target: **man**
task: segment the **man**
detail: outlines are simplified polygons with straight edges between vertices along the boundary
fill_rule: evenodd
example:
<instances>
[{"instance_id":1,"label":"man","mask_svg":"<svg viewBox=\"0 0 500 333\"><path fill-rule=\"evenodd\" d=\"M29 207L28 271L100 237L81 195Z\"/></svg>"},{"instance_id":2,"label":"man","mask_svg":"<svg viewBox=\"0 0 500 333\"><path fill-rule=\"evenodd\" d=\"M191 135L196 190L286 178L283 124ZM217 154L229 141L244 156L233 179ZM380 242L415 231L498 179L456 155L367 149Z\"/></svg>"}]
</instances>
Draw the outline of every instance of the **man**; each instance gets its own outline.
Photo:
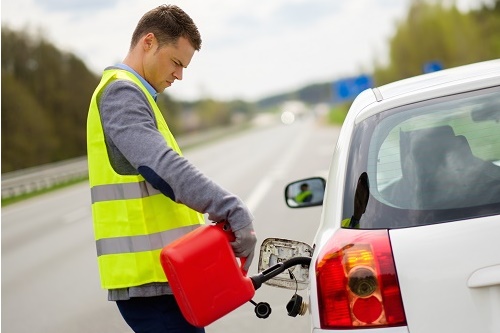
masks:
<instances>
[{"instance_id":1,"label":"man","mask_svg":"<svg viewBox=\"0 0 500 333\"><path fill-rule=\"evenodd\" d=\"M201 36L191 18L177 6L162 5L146 13L139 22L133 34L129 51L122 63L106 69L91 101L87 126L89 177L91 187L93 219L101 284L108 292L108 299L116 302L122 316L135 332L205 332L201 328L192 327L183 317L173 297L159 260L160 251L168 243L204 223L203 213L207 213L209 219L216 222L228 221L237 239L231 245L236 256L247 258L244 269L248 269L253 258L256 241L251 213L238 197L225 190L206 177L184 158L155 102L156 96L182 77L194 54L201 46Z\"/></svg>"},{"instance_id":2,"label":"man","mask_svg":"<svg viewBox=\"0 0 500 333\"><path fill-rule=\"evenodd\" d=\"M303 183L300 187L300 193L296 195L295 200L298 203L310 203L313 197L313 193L312 192L309 188L309 186L307 183Z\"/></svg>"}]
</instances>

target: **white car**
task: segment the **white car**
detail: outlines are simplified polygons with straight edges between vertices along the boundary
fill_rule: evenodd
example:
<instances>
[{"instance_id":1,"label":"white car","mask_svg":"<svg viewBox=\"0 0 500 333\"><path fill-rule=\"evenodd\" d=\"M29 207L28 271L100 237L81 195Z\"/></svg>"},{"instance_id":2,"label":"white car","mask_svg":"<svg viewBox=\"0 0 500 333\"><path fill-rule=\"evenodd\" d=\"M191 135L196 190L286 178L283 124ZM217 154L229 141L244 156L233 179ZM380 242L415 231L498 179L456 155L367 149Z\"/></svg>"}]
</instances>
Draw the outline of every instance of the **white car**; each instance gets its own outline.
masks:
<instances>
[{"instance_id":1,"label":"white car","mask_svg":"<svg viewBox=\"0 0 500 333\"><path fill-rule=\"evenodd\" d=\"M493 60L418 76L364 91L354 101L343 125L334 153L325 189L321 178L305 179L289 184L285 192L288 206L298 208L323 204L321 222L314 241L311 261L306 276L309 300L305 300L312 322L312 332L443 333L500 332L500 60ZM271 240L262 245L259 270L268 269L273 262L281 262L300 253L289 250L291 245L279 244L284 240ZM265 283L296 289L296 284L284 285L288 275L284 273ZM305 182L313 196L307 203L296 199ZM275 259L270 260L265 253L274 253ZM274 246L288 251L270 250ZM287 257L279 258L281 252L287 252ZM303 311L307 307L303 304L298 307Z\"/></svg>"}]
</instances>

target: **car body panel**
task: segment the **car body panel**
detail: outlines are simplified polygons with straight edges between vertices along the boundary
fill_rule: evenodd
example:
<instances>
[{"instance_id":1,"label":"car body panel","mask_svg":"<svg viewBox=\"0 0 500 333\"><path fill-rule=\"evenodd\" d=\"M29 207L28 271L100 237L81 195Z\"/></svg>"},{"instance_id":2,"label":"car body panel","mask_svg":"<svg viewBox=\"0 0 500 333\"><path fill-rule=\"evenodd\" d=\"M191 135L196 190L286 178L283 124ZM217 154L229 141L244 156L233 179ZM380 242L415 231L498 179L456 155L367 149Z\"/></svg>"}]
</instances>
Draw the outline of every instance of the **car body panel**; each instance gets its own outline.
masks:
<instances>
[{"instance_id":1,"label":"car body panel","mask_svg":"<svg viewBox=\"0 0 500 333\"><path fill-rule=\"evenodd\" d=\"M500 275L493 279L483 287L469 287L468 282L472 275L479 270L500 265L500 243L498 239L500 232L500 216L489 216L481 218L417 227L391 230L390 235L408 326L411 332L500 332Z\"/></svg>"}]
</instances>

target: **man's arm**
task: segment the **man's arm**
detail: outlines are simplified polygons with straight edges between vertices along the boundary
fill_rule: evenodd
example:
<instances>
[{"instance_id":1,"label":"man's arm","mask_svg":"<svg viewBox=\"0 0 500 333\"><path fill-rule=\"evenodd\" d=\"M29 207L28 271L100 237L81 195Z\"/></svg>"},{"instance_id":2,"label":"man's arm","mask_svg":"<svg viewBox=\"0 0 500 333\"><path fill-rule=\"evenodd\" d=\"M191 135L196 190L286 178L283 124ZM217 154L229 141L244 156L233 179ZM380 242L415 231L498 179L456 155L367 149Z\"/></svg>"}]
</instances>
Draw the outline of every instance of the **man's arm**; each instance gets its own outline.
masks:
<instances>
[{"instance_id":1,"label":"man's arm","mask_svg":"<svg viewBox=\"0 0 500 333\"><path fill-rule=\"evenodd\" d=\"M117 172L136 170L152 185L174 201L181 203L199 212L208 214L209 219L216 222L225 220L229 222L234 231L244 228L252 223L253 217L249 210L238 197L224 189L204 175L186 159L175 152L172 148L168 146L161 134L157 129L153 113L147 100L142 91L136 85L127 81L119 80L110 84L102 94L99 103L100 112L112 164Z\"/></svg>"}]
</instances>

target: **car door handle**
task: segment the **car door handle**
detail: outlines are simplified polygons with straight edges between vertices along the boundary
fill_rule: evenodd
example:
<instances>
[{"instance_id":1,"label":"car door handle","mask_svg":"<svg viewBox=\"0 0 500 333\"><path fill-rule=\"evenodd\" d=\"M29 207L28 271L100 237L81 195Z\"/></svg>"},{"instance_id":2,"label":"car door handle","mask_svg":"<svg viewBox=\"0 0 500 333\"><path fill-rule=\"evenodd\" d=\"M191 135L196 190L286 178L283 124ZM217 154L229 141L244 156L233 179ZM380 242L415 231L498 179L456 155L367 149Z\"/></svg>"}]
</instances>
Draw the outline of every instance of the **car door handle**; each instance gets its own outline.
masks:
<instances>
[{"instance_id":1,"label":"car door handle","mask_svg":"<svg viewBox=\"0 0 500 333\"><path fill-rule=\"evenodd\" d=\"M492 266L481 268L473 272L469 278L467 282L467 287L471 288L492 287L490 286L500 285L500 264Z\"/></svg>"}]
</instances>

